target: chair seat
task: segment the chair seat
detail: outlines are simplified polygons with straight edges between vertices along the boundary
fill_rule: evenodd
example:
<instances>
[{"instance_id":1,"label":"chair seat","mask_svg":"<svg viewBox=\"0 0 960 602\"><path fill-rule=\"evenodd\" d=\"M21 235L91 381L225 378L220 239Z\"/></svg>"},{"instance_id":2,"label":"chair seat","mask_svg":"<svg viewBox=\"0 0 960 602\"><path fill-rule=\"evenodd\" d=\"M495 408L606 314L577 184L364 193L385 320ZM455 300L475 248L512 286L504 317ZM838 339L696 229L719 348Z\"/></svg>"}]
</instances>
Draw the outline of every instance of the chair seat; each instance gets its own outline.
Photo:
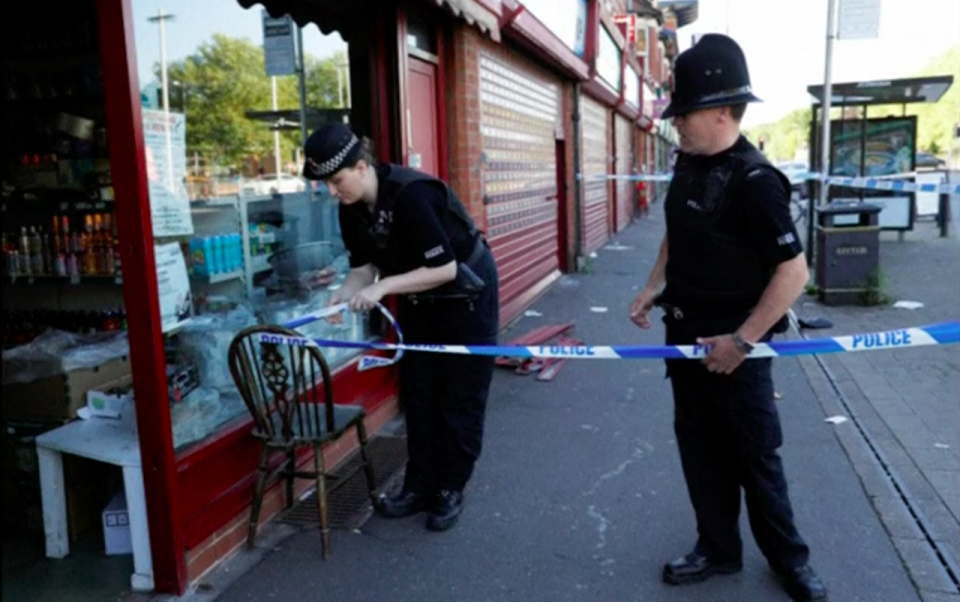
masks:
<instances>
[{"instance_id":1,"label":"chair seat","mask_svg":"<svg viewBox=\"0 0 960 602\"><path fill-rule=\"evenodd\" d=\"M295 413L292 420L292 441L284 437L282 431L282 419L278 412L273 412L270 416L275 434L271 437L259 430L255 431L255 435L272 444L285 446L288 442L320 442L339 435L358 420L363 418L365 414L363 407L358 405L333 405L334 411L334 431L328 431L324 414L324 408L322 404L304 404L301 408L303 416L303 423L302 427ZM314 412L320 412L319 422L315 416ZM315 428L319 426L319 431Z\"/></svg>"}]
</instances>

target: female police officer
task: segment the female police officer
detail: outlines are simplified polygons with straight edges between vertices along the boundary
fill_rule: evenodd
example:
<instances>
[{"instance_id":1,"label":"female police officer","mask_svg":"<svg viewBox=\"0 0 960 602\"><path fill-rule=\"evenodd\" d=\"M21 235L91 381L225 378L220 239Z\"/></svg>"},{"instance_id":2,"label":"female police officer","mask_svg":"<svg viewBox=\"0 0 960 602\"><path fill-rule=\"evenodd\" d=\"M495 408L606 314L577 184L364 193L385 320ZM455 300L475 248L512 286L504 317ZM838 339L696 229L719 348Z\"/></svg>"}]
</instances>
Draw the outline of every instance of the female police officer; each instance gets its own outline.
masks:
<instances>
[{"instance_id":1,"label":"female police officer","mask_svg":"<svg viewBox=\"0 0 960 602\"><path fill-rule=\"evenodd\" d=\"M498 277L492 254L457 196L443 181L398 165L377 165L353 132L343 124L327 124L312 134L305 144L304 177L325 182L331 194L339 200L339 221L351 268L344 283L330 303L348 302L351 311L368 311L388 295L400 295L398 319L406 342L424 344L495 344L498 325ZM481 450L485 405L493 370L493 357L408 352L400 362L400 402L406 413L409 458L403 488L397 495L381 497L380 515L400 518L428 510L427 528L440 531L453 527L462 511L463 491Z\"/></svg>"}]
</instances>

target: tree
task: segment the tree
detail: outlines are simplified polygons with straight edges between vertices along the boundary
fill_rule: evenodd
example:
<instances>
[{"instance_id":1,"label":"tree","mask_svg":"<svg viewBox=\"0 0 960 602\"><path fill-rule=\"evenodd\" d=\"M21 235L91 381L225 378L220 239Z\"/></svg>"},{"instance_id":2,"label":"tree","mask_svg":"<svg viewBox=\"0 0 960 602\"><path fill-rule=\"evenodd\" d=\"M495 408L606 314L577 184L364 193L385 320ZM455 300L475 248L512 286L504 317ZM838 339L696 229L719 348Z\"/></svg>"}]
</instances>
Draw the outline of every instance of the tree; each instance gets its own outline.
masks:
<instances>
[{"instance_id":1,"label":"tree","mask_svg":"<svg viewBox=\"0 0 960 602\"><path fill-rule=\"evenodd\" d=\"M194 54L169 66L168 78L171 83L171 105L175 108L181 105L187 116L187 145L189 154L197 152L215 164L237 167L246 156L262 156L274 153L274 136L267 123L246 117L246 111L266 111L272 109L271 78L266 75L262 48L247 39L233 38L216 33L210 41L200 45ZM309 55L305 56L307 99L307 107L324 108L337 106L337 77L335 64L344 60L341 52L330 58L319 60ZM296 76L277 77L278 107L282 110L299 109L299 92ZM283 131L281 135L281 155L287 158L293 157L293 148L301 146L300 131Z\"/></svg>"},{"instance_id":2,"label":"tree","mask_svg":"<svg viewBox=\"0 0 960 602\"><path fill-rule=\"evenodd\" d=\"M953 75L954 83L944 96L936 103L918 103L907 105L906 114L917 116L917 148L938 156L943 150L951 147L954 125L960 121L960 45L932 59L924 68L915 73L915 77L947 75ZM810 109L800 109L790 113L775 123L759 125L746 131L746 136L755 142L761 134L766 137L766 155L776 161L792 160L797 148L805 147L809 138ZM868 113L870 117L898 116L904 114L902 105L870 106Z\"/></svg>"}]
</instances>

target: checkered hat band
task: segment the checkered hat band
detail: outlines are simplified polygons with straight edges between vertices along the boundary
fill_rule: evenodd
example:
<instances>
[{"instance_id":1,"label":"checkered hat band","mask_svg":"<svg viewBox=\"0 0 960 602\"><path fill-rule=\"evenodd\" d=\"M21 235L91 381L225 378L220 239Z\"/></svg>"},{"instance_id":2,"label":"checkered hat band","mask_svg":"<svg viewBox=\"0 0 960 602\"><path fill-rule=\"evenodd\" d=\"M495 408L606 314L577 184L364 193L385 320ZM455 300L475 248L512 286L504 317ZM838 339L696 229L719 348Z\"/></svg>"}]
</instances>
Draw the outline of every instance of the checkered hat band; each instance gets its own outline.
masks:
<instances>
[{"instance_id":1,"label":"checkered hat band","mask_svg":"<svg viewBox=\"0 0 960 602\"><path fill-rule=\"evenodd\" d=\"M344 160L354 147L359 143L359 139L353 135L347 145L336 154L330 158L320 163L308 159L308 163L314 176L319 178L323 178L336 172L341 166Z\"/></svg>"}]
</instances>

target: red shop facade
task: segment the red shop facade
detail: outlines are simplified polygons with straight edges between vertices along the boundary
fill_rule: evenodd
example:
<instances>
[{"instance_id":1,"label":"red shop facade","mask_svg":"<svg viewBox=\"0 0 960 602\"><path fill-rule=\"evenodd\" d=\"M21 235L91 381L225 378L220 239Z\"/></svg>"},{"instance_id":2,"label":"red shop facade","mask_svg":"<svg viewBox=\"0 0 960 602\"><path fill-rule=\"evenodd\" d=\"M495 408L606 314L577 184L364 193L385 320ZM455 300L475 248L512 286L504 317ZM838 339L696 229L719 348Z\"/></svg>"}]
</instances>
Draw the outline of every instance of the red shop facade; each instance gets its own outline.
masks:
<instances>
[{"instance_id":1,"label":"red shop facade","mask_svg":"<svg viewBox=\"0 0 960 602\"><path fill-rule=\"evenodd\" d=\"M6 158L44 155L39 132L65 112L104 132L100 157L77 144L53 158L48 174L28 160L5 174L27 186L39 186L37 172L50 176L49 195L81 190L92 211L109 212L117 234L113 246L123 277L110 270L65 276L46 264L26 277L22 271L5 278L4 309L21 315L41 304L48 313L70 306L123 306L125 314L154 590L177 595L244 544L259 453L245 408L232 402L222 373L227 357L205 356L198 349L222 350L230 335L253 322L280 322L325 301L321 294L306 301L276 295L265 258L284 240L315 241L339 247L334 209L323 191L296 178L302 132L327 120L343 119L369 139L379 160L412 166L449 181L490 241L501 275L501 324L509 324L558 278L631 222L637 202L637 184L621 177L648 169L652 163L643 128L654 122L643 96L644 68L633 49L634 40L615 19L629 8L623 1L563 0L573 19L559 19L553 2L502 0L358 0L348 3L319 0L216 0L215 7L165 4L178 18L172 20L153 3L128 0L78 1L58 26L66 32L72 19L91 23L87 46L99 88L79 101L73 89L24 99L74 72L69 43L42 49L12 46L22 58L6 58L8 98L22 115L4 120L5 133L19 144ZM395 370L358 371L356 354L331 357L336 402L363 405L372 434L397 415ZM202 416L170 401L171 353L194 344L202 381L218 394L218 416ZM268 76L260 37L267 19L289 15L301 35L295 68L303 74ZM190 316L170 316L164 300L166 257L181 248L190 282ZM97 185L65 184L65 172L90 162L100 165ZM277 485L265 497L261 523L277 515L287 503L284 487ZM194 261L204 244L222 244L226 250L219 269ZM333 335L361 341L378 336L369 324L359 321ZM21 221L4 229L51 223L51 216L5 212ZM312 61L310 51L325 48L332 33L338 35L336 59ZM329 448L325 463L332 467L352 453L355 444ZM20 8L22 23L48 23L41 8ZM238 116L211 101L227 95L241 103ZM304 120L288 129L277 125L283 115ZM234 22L237 32L228 36L217 30L219 23ZM39 283L58 291L39 301ZM214 77L218 64L232 77ZM345 259L330 264L345 273ZM44 71L44 83L30 72ZM5 421L17 414L4 408ZM61 200L56 213L73 201Z\"/></svg>"}]
</instances>

